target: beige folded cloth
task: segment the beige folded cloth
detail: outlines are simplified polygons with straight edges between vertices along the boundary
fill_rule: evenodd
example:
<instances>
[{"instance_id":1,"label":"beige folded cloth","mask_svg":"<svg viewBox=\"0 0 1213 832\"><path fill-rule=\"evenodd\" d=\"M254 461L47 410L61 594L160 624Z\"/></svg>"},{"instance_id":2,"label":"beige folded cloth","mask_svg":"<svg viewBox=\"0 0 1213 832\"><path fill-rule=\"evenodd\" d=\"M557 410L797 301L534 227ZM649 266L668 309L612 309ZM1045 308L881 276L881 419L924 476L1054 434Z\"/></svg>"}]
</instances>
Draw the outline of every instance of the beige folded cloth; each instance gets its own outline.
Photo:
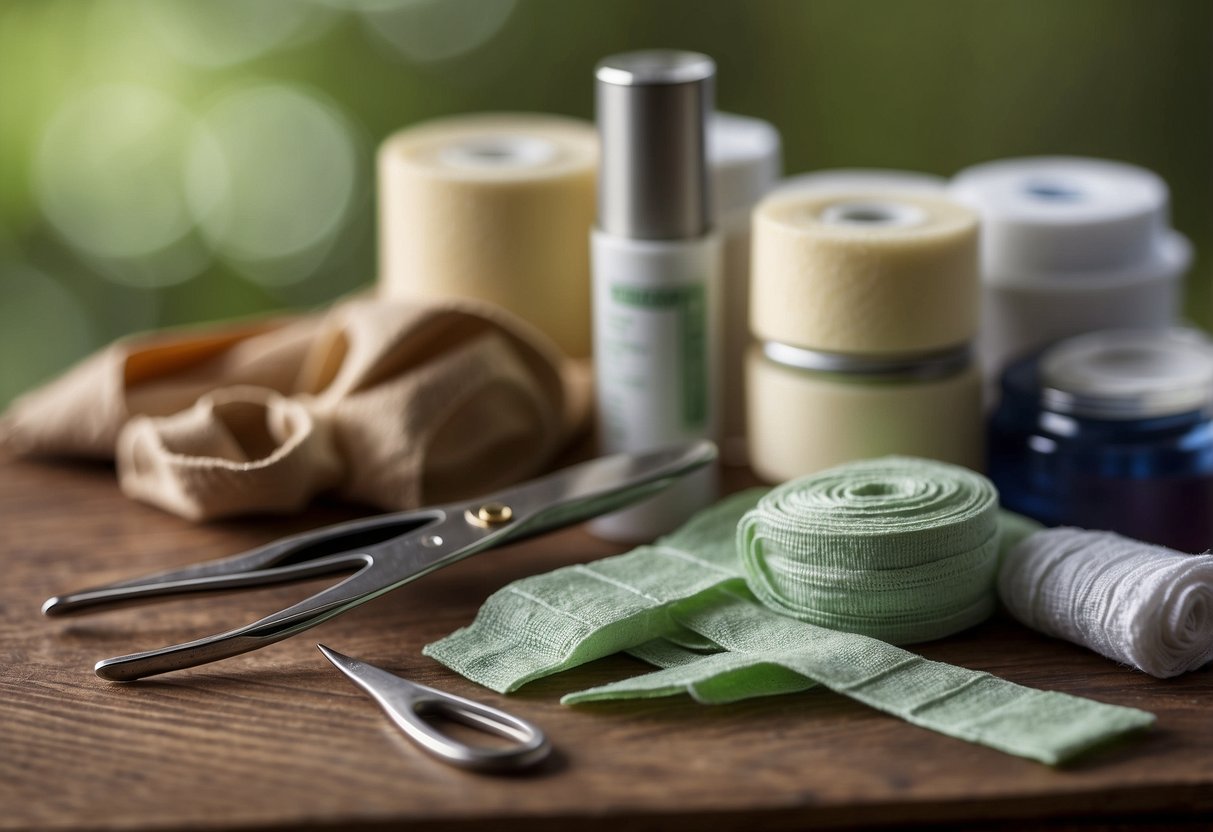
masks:
<instances>
[{"instance_id":1,"label":"beige folded cloth","mask_svg":"<svg viewBox=\"0 0 1213 832\"><path fill-rule=\"evenodd\" d=\"M298 511L322 490L387 509L407 508L486 492L539 472L584 425L589 411L589 368L564 358L539 332L499 309L472 301L389 301L369 298L344 302L326 314L125 338L94 355L43 387L17 400L0 420L0 444L18 454L115 458L124 493L195 521L251 513Z\"/></svg>"}]
</instances>

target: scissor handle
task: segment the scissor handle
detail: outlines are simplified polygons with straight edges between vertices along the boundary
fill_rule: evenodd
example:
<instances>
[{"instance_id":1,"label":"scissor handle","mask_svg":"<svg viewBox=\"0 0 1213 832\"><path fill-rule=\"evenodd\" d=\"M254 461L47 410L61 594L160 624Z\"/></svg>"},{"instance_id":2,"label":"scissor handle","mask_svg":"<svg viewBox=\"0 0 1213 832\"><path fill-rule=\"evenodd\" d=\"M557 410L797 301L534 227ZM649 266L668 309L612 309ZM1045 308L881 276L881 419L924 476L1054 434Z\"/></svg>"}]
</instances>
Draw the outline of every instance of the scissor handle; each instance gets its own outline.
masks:
<instances>
[{"instance_id":1,"label":"scissor handle","mask_svg":"<svg viewBox=\"0 0 1213 832\"><path fill-rule=\"evenodd\" d=\"M430 508L384 514L345 522L287 537L234 556L147 575L132 579L49 598L42 606L43 615L56 616L99 611L131 603L208 592L217 592L291 582L360 568L365 562L357 553L440 521L444 513Z\"/></svg>"},{"instance_id":2,"label":"scissor handle","mask_svg":"<svg viewBox=\"0 0 1213 832\"><path fill-rule=\"evenodd\" d=\"M551 746L545 734L534 724L499 709L404 679L375 666L341 654L319 643L318 646L325 657L379 704L395 725L426 751L452 765L484 772L498 772L522 769L538 764L550 754ZM515 744L504 748L491 748L467 744L444 733L423 717L433 714L440 715L486 733L513 740Z\"/></svg>"}]
</instances>

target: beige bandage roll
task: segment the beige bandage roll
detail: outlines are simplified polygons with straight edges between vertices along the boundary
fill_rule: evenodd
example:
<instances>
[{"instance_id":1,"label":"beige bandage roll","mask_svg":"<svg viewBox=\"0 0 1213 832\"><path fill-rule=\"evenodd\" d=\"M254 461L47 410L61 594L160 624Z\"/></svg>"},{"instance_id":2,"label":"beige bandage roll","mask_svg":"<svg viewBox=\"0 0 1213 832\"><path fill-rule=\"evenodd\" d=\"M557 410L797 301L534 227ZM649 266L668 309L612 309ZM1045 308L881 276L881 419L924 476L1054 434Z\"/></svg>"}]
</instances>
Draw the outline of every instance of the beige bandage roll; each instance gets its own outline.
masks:
<instances>
[{"instance_id":1,"label":"beige bandage roll","mask_svg":"<svg viewBox=\"0 0 1213 832\"><path fill-rule=\"evenodd\" d=\"M853 194L776 193L759 204L754 215L754 246L751 285L751 325L755 337L814 350L861 355L890 355L933 352L963 344L975 335L978 316L978 220L973 211L943 198L924 194L857 192Z\"/></svg>"},{"instance_id":2,"label":"beige bandage roll","mask_svg":"<svg viewBox=\"0 0 1213 832\"><path fill-rule=\"evenodd\" d=\"M749 442L752 468L765 481L780 482L853 460L894 454L926 457L981 470L983 458L982 388L979 371L971 364L957 372L935 378L887 380L866 379L842 373L809 371L775 363L755 344L747 354Z\"/></svg>"},{"instance_id":3,"label":"beige bandage roll","mask_svg":"<svg viewBox=\"0 0 1213 832\"><path fill-rule=\"evenodd\" d=\"M505 308L545 332L571 357L585 357L591 353L590 294L588 235L595 218L596 135L592 124L578 120L539 114L493 114L440 119L401 131L385 140L379 151L380 292L387 298L474 298Z\"/></svg>"}]
</instances>

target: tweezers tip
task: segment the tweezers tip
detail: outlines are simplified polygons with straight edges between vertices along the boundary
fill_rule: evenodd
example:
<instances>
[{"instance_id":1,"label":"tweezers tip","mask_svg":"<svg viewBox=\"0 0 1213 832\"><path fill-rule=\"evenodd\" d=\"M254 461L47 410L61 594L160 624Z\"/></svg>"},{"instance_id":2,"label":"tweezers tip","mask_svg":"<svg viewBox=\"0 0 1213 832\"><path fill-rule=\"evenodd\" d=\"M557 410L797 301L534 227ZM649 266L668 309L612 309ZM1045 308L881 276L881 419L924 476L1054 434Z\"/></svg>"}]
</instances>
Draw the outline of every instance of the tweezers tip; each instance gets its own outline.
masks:
<instances>
[{"instance_id":1,"label":"tweezers tip","mask_svg":"<svg viewBox=\"0 0 1213 832\"><path fill-rule=\"evenodd\" d=\"M332 649L321 643L317 643L317 647L321 652L330 662L339 667L353 662L354 660L350 657L340 653Z\"/></svg>"},{"instance_id":2,"label":"tweezers tip","mask_svg":"<svg viewBox=\"0 0 1213 832\"><path fill-rule=\"evenodd\" d=\"M331 649L324 645L318 643L317 647L330 662L335 667L346 676L357 684L365 686L367 674L379 670L373 666L368 665L360 660Z\"/></svg>"},{"instance_id":3,"label":"tweezers tip","mask_svg":"<svg viewBox=\"0 0 1213 832\"><path fill-rule=\"evenodd\" d=\"M94 672L98 677L107 681L120 682L132 681L138 677L122 670L125 663L118 659L104 659L97 662L94 666Z\"/></svg>"}]
</instances>

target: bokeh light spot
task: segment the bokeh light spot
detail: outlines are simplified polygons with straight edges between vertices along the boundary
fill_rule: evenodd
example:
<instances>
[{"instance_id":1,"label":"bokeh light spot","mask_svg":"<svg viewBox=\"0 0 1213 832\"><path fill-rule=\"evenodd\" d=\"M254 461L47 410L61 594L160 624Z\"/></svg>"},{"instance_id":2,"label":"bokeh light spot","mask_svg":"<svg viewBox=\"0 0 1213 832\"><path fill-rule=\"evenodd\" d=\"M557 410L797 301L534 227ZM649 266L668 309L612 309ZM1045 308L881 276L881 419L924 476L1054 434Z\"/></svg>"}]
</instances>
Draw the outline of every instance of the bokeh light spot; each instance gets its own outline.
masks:
<instances>
[{"instance_id":1,"label":"bokeh light spot","mask_svg":"<svg viewBox=\"0 0 1213 832\"><path fill-rule=\"evenodd\" d=\"M396 2L375 2L362 7L362 17L369 29L404 57L419 64L454 58L470 52L486 43L502 29L515 8L515 0L396 0Z\"/></svg>"},{"instance_id":2,"label":"bokeh light spot","mask_svg":"<svg viewBox=\"0 0 1213 832\"><path fill-rule=\"evenodd\" d=\"M188 63L210 67L229 66L249 60L284 44L321 33L332 19L331 12L314 4L289 0L143 0L141 7L146 25L173 56Z\"/></svg>"},{"instance_id":3,"label":"bokeh light spot","mask_svg":"<svg viewBox=\"0 0 1213 832\"><path fill-rule=\"evenodd\" d=\"M68 100L52 117L42 137L34 167L34 186L40 207L55 229L82 255L111 261L110 277L127 280L123 261L135 262L181 241L193 227L180 176L186 150L196 128L192 115L170 97L151 88L125 85L94 87ZM164 285L188 278L197 270L193 268L131 274L128 280L136 285Z\"/></svg>"},{"instance_id":4,"label":"bokeh light spot","mask_svg":"<svg viewBox=\"0 0 1213 832\"><path fill-rule=\"evenodd\" d=\"M201 129L192 146L185 180L189 203L203 234L218 254L252 279L272 286L302 280L318 267L326 251L347 222L358 183L358 147L350 122L334 105L316 93L292 86L264 84L235 91L222 99L203 117Z\"/></svg>"}]
</instances>

